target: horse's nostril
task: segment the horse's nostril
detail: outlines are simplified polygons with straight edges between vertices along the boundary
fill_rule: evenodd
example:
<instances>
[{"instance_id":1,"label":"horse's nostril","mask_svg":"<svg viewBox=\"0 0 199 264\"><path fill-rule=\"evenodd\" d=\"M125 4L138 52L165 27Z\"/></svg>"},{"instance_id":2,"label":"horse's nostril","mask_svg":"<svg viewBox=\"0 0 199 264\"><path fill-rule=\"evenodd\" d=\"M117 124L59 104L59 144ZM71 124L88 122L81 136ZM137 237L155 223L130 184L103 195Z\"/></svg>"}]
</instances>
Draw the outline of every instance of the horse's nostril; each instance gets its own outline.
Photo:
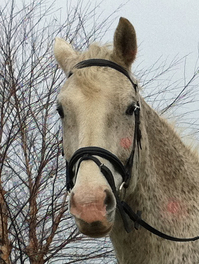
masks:
<instances>
[{"instance_id":1,"label":"horse's nostril","mask_svg":"<svg viewBox=\"0 0 199 264\"><path fill-rule=\"evenodd\" d=\"M105 196L104 204L106 205L106 209L107 213L108 213L114 210L116 205L115 197L114 196L112 192L108 190L103 191L106 193L106 198Z\"/></svg>"}]
</instances>

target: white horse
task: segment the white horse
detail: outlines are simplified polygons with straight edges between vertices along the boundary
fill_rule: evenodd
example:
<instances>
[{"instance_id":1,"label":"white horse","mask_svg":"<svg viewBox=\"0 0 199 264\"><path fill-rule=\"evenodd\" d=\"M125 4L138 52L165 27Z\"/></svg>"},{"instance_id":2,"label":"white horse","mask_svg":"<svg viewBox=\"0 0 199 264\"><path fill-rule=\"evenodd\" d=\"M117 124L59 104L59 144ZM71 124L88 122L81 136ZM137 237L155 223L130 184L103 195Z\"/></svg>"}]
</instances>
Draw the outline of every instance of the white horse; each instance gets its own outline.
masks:
<instances>
[{"instance_id":1,"label":"white horse","mask_svg":"<svg viewBox=\"0 0 199 264\"><path fill-rule=\"evenodd\" d=\"M69 78L67 79L58 96L58 109L63 125L63 147L66 160L70 160L68 171L68 188L72 188L70 199L70 212L74 217L80 232L92 237L100 237L109 234L116 252L117 258L120 264L172 264L199 264L199 242L174 242L158 237L142 227L136 231L121 207L120 201L123 200L134 211L142 211L142 219L159 230L172 236L183 237L189 237L199 235L199 165L198 156L191 151L181 140L172 127L147 104L139 94L139 90L130 74L130 67L135 58L137 51L136 32L128 20L121 18L114 36L113 51L106 46L91 45L85 53L78 53L62 39L56 39L54 50L56 60ZM129 234L126 230L130 226L132 230ZM123 171L130 170L129 174Z\"/></svg>"}]
</instances>

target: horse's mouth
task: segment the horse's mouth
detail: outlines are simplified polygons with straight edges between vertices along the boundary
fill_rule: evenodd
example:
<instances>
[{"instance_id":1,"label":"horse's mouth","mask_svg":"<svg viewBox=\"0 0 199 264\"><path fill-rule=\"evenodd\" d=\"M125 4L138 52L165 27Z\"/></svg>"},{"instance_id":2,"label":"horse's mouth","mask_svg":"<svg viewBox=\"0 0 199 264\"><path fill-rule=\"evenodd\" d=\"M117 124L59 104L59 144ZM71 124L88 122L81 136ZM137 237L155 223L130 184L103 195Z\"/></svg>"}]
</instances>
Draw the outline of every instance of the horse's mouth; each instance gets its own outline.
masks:
<instances>
[{"instance_id":1,"label":"horse's mouth","mask_svg":"<svg viewBox=\"0 0 199 264\"><path fill-rule=\"evenodd\" d=\"M75 219L76 223L78 228L81 233L87 236L94 238L98 238L103 237L109 234L112 228L113 224L114 223L97 221L96 222L88 223L80 219L76 218Z\"/></svg>"}]
</instances>

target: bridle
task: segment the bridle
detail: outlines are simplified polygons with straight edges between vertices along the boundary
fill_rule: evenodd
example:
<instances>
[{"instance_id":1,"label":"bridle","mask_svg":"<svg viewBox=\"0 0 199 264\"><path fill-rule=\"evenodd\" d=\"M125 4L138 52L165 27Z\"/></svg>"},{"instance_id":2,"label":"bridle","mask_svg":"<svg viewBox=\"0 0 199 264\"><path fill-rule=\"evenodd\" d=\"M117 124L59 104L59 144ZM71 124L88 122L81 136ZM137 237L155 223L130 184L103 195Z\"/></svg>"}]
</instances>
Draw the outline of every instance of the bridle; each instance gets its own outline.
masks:
<instances>
[{"instance_id":1,"label":"bridle","mask_svg":"<svg viewBox=\"0 0 199 264\"><path fill-rule=\"evenodd\" d=\"M92 156L99 156L109 161L119 173L122 177L123 181L122 186L126 188L128 187L131 177L135 151L136 145L141 149L141 132L139 127L140 121L140 106L138 100L136 105L135 103L134 109L135 123L134 134L133 145L131 153L125 165L123 165L119 159L113 154L109 151L105 149L98 147L85 147L77 150L72 157L68 165L67 184L67 189L69 190L73 188L73 177L74 179L73 167L81 157L80 163L85 159L91 159L93 160ZM73 68L79 69L83 69L82 68L95 66L102 67L109 67L114 69L120 72L126 76L130 81L133 85L136 92L137 90L137 86L130 77L127 71L122 67L114 62L102 59L91 59L82 61ZM74 73L70 72L69 77ZM94 161L96 164L96 157ZM76 173L77 175L77 170Z\"/></svg>"},{"instance_id":2,"label":"bridle","mask_svg":"<svg viewBox=\"0 0 199 264\"><path fill-rule=\"evenodd\" d=\"M134 135L133 142L132 150L128 159L124 165L114 154L107 150L99 147L93 146L80 148L74 153L69 162L66 159L66 185L68 192L74 187L73 181L78 172L81 162L88 160L92 160L99 168L99 169L106 179L111 188L116 200L117 206L122 218L126 232L131 232L132 230L131 226L129 225L128 216L134 223L135 230L141 226L156 235L165 239L178 242L183 242L194 241L199 239L199 237L189 238L178 238L167 235L159 231L148 224L142 220L141 215L141 210L135 213L127 203L123 201L121 201L117 192L113 175L110 169L100 161L98 157L102 158L109 161L113 166L116 171L120 174L123 180L122 184L120 188L128 188L132 173L133 166L136 147L139 155L139 149L141 149L141 141L140 118L140 104L138 99L133 112L135 117ZM111 61L102 59L90 59L82 61L74 66L74 69L79 69L96 66L97 67L108 67L118 71L126 76L129 80L137 93L137 85L132 79L129 74L124 68L117 64ZM73 72L71 71L68 77L72 76ZM75 165L77 165L75 170Z\"/></svg>"}]
</instances>

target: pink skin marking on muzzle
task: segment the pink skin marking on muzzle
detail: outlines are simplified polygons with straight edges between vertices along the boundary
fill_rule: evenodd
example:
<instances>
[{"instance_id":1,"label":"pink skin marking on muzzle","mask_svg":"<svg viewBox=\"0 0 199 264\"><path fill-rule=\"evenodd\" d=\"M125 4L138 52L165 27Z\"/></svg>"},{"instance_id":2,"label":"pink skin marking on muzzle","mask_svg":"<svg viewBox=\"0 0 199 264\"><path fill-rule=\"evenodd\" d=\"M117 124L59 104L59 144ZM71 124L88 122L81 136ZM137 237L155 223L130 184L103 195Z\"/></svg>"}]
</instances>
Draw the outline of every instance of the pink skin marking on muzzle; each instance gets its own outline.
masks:
<instances>
[{"instance_id":1,"label":"pink skin marking on muzzle","mask_svg":"<svg viewBox=\"0 0 199 264\"><path fill-rule=\"evenodd\" d=\"M132 140L128 137L124 138L121 138L120 141L120 145L125 149L129 149L130 148L132 144Z\"/></svg>"}]
</instances>

